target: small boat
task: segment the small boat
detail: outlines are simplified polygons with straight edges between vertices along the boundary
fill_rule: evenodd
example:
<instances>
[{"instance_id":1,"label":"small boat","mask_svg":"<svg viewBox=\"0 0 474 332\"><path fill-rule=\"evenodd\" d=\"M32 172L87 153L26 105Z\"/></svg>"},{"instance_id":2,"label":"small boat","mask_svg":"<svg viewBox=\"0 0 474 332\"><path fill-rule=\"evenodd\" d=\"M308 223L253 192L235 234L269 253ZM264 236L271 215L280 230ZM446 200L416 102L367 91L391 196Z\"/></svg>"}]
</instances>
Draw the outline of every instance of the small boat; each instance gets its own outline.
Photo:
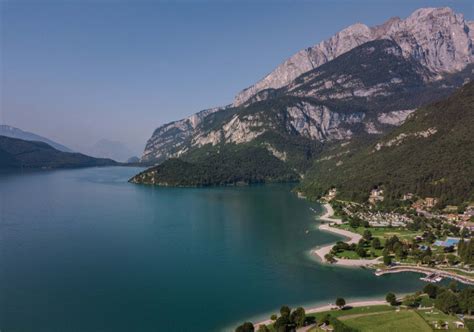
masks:
<instances>
[{"instance_id":1,"label":"small boat","mask_svg":"<svg viewBox=\"0 0 474 332\"><path fill-rule=\"evenodd\" d=\"M308 234L309 232L309 230L306 230L305 233Z\"/></svg>"}]
</instances>

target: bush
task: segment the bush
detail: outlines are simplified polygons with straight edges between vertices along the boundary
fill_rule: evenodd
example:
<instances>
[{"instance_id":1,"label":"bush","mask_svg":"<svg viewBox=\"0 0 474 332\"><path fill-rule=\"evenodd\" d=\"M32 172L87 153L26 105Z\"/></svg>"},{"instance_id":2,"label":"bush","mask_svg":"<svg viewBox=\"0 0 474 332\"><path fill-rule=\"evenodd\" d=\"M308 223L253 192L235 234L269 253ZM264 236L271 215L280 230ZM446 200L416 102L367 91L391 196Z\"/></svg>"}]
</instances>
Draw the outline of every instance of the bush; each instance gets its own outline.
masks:
<instances>
[{"instance_id":1,"label":"bush","mask_svg":"<svg viewBox=\"0 0 474 332\"><path fill-rule=\"evenodd\" d=\"M427 284L423 289L423 292L427 294L429 297L433 299L436 298L436 297L438 293L438 287L435 285L431 284Z\"/></svg>"},{"instance_id":2,"label":"bush","mask_svg":"<svg viewBox=\"0 0 474 332\"><path fill-rule=\"evenodd\" d=\"M397 302L396 295L393 293L389 292L386 296L386 301L389 303L393 306L397 304Z\"/></svg>"},{"instance_id":3,"label":"bush","mask_svg":"<svg viewBox=\"0 0 474 332\"><path fill-rule=\"evenodd\" d=\"M343 308L346 304L346 302L344 298L337 298L335 303L339 308Z\"/></svg>"},{"instance_id":4,"label":"bush","mask_svg":"<svg viewBox=\"0 0 474 332\"><path fill-rule=\"evenodd\" d=\"M235 332L254 332L254 325L250 322L246 322L236 328Z\"/></svg>"}]
</instances>

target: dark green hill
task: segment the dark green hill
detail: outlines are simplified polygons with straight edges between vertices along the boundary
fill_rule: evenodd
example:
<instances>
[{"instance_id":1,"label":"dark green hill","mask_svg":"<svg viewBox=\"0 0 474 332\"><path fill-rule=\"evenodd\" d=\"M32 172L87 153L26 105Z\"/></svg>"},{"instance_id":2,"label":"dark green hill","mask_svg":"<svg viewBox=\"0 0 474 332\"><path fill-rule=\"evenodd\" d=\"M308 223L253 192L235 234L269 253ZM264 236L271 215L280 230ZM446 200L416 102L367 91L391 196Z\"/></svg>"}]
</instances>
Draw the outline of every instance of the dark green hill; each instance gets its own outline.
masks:
<instances>
[{"instance_id":1,"label":"dark green hill","mask_svg":"<svg viewBox=\"0 0 474 332\"><path fill-rule=\"evenodd\" d=\"M165 186L189 186L232 185L271 182L286 182L299 180L298 174L292 170L283 162L275 157L264 148L247 145L226 145L221 147L209 149L200 149L191 154L187 160L175 159L169 159L160 165L150 168L129 180L134 183L155 184Z\"/></svg>"},{"instance_id":2,"label":"dark green hill","mask_svg":"<svg viewBox=\"0 0 474 332\"><path fill-rule=\"evenodd\" d=\"M67 168L82 167L101 166L118 165L115 161L108 159L94 158L78 153L74 153L62 152L45 143L36 141L27 141L10 137L0 136L0 168Z\"/></svg>"},{"instance_id":3,"label":"dark green hill","mask_svg":"<svg viewBox=\"0 0 474 332\"><path fill-rule=\"evenodd\" d=\"M424 197L431 196L441 198L441 204L456 204L474 199L474 82L470 82L447 99L419 109L402 125L374 143L364 147L346 147L335 151L318 160L308 173L301 187L309 196L317 197L323 194L333 185L338 189L338 198L365 201L371 188L382 185L385 190L386 202L394 201L399 199L403 193L411 192Z\"/></svg>"}]
</instances>

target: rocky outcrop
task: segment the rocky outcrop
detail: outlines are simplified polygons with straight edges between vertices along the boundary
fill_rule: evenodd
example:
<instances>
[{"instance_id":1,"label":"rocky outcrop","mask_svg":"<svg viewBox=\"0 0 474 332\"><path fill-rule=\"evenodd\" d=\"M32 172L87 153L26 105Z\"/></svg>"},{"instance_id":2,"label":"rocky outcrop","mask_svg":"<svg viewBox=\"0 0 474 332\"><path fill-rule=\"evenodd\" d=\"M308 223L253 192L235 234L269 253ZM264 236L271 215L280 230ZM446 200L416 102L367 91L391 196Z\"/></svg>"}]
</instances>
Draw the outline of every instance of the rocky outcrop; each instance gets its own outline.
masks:
<instances>
[{"instance_id":1,"label":"rocky outcrop","mask_svg":"<svg viewBox=\"0 0 474 332\"><path fill-rule=\"evenodd\" d=\"M437 128L433 127L422 131L411 133L402 133L397 136L396 137L385 142L380 142L376 144L375 149L377 151L381 150L384 147L388 147L397 146L403 143L406 139L411 138L426 138L433 135L437 133Z\"/></svg>"},{"instance_id":2,"label":"rocky outcrop","mask_svg":"<svg viewBox=\"0 0 474 332\"><path fill-rule=\"evenodd\" d=\"M218 111L226 109L228 106L225 107L218 107L204 110L190 116L181 120L175 121L161 126L156 129L146 145L141 161L145 163L150 162L159 162L169 158L179 156L183 151L186 141L191 138L196 128L201 122L207 116Z\"/></svg>"},{"instance_id":3,"label":"rocky outcrop","mask_svg":"<svg viewBox=\"0 0 474 332\"><path fill-rule=\"evenodd\" d=\"M281 64L277 68L256 84L241 91L235 98L234 105L238 106L244 103L251 97L260 91L271 88L275 89L280 88L288 84L302 74L317 67L358 46L372 40L370 28L363 24L357 23L341 31L326 41L324 41L315 46L300 51Z\"/></svg>"},{"instance_id":4,"label":"rocky outcrop","mask_svg":"<svg viewBox=\"0 0 474 332\"><path fill-rule=\"evenodd\" d=\"M396 126L398 126L402 124L407 118L407 117L415 111L415 109L410 109L412 110L405 110L395 111L384 113L379 114L377 118L377 119L380 123L385 124Z\"/></svg>"},{"instance_id":5,"label":"rocky outcrop","mask_svg":"<svg viewBox=\"0 0 474 332\"><path fill-rule=\"evenodd\" d=\"M311 139L320 141L349 139L353 134L351 130L341 125L351 125L363 122L365 114L361 112L356 112L340 113L331 111L328 107L321 105L317 105L306 102L302 102L286 107L283 111L274 117L269 116L268 112L264 112L247 115L235 115L218 129L198 134L192 141L191 147L199 147L207 144L216 145L222 143L234 143L238 144L250 142L266 132L275 130L289 134L296 134ZM284 119L284 123L277 126L280 119Z\"/></svg>"},{"instance_id":6,"label":"rocky outcrop","mask_svg":"<svg viewBox=\"0 0 474 332\"><path fill-rule=\"evenodd\" d=\"M449 8L423 8L416 11L404 20L397 18L393 18L381 25L370 28L363 24L355 24L339 32L331 38L316 45L300 51L284 62L260 81L242 91L235 97L234 105L241 105L262 90L271 89L277 89L287 85L300 75L322 65L360 45L372 40L381 39L392 39L402 48L404 57L415 59L431 72L438 74L455 72L463 69L468 64L474 62L473 35L473 22L465 21L462 14L458 14Z\"/></svg>"}]
</instances>

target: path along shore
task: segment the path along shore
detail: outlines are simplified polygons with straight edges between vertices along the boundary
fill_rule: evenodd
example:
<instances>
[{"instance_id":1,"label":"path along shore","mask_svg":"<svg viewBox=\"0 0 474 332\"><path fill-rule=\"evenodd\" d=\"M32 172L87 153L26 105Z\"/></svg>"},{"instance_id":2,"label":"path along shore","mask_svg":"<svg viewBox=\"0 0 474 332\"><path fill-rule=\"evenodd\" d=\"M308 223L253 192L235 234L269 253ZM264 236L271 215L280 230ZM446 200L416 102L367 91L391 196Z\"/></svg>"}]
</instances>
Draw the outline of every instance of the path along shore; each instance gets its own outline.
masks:
<instances>
[{"instance_id":1,"label":"path along shore","mask_svg":"<svg viewBox=\"0 0 474 332\"><path fill-rule=\"evenodd\" d=\"M346 307L359 307L379 305L387 305L388 307L388 303L384 300L366 300L364 301L360 301L350 302L346 304ZM305 313L308 314L316 313L334 310L338 310L338 307L334 304L326 304L328 305L323 305L306 309L305 308ZM254 325L256 329L261 325L269 325L274 323L275 322L269 319L258 323Z\"/></svg>"},{"instance_id":2,"label":"path along shore","mask_svg":"<svg viewBox=\"0 0 474 332\"><path fill-rule=\"evenodd\" d=\"M340 235L348 239L346 242L350 244L354 243L357 244L362 237L360 234L354 233L346 230L335 228L330 225L337 224L342 224L342 220L337 218L332 218L334 215L334 211L332 207L329 203L325 203L324 206L326 212L318 219L328 223L321 223L318 227L319 230L328 232ZM335 258L336 261L333 264L345 266L351 266L355 267L368 266L373 265L379 263L379 258L371 259L347 259ZM313 249L311 252L313 254L320 260L323 262L326 262L325 256L329 253L334 245L333 243L327 245Z\"/></svg>"},{"instance_id":3,"label":"path along shore","mask_svg":"<svg viewBox=\"0 0 474 332\"><path fill-rule=\"evenodd\" d=\"M468 285L474 285L474 278L457 274L452 272L438 269L431 268L427 267L417 266L399 265L401 266L396 266L390 267L382 270L378 270L374 273L379 276L386 274L406 272L411 272L422 273L426 275L436 274L442 277L449 278Z\"/></svg>"}]
</instances>

